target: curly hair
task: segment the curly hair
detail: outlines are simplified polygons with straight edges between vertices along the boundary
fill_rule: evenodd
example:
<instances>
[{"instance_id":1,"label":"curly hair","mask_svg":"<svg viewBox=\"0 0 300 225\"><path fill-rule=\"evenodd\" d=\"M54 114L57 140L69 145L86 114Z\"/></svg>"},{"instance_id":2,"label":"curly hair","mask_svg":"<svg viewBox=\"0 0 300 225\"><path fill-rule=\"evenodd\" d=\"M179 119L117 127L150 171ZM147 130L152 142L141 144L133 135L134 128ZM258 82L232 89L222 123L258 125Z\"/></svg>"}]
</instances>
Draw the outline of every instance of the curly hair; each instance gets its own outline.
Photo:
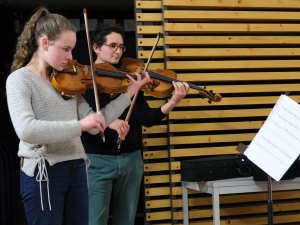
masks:
<instances>
[{"instance_id":1,"label":"curly hair","mask_svg":"<svg viewBox=\"0 0 300 225\"><path fill-rule=\"evenodd\" d=\"M123 27L119 25L112 25L102 24L98 24L96 27L95 31L92 33L91 38L92 45L95 44L99 47L100 47L107 41L106 36L113 32L117 33L121 35L123 40L125 39L125 31ZM96 57L95 51L94 53L93 51L94 57Z\"/></svg>"},{"instance_id":2,"label":"curly hair","mask_svg":"<svg viewBox=\"0 0 300 225\"><path fill-rule=\"evenodd\" d=\"M76 32L76 28L68 19L61 15L55 14L50 13L46 8L42 7L36 10L36 11L26 23L22 32L18 38L18 40L11 68L11 73L18 69L28 64L31 58L34 53L38 48L38 40L42 35L46 35L50 41L54 41L58 39L62 31L72 31Z\"/></svg>"}]
</instances>

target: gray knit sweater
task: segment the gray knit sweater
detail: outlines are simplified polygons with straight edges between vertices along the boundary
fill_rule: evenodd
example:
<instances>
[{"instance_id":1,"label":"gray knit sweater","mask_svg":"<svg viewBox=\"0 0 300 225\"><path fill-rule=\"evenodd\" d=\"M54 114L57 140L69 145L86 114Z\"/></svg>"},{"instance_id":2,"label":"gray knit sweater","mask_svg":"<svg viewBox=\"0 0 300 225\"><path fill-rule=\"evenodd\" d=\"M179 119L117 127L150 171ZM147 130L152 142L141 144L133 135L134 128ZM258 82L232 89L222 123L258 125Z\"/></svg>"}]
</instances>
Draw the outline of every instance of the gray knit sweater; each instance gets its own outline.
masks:
<instances>
[{"instance_id":1,"label":"gray knit sweater","mask_svg":"<svg viewBox=\"0 0 300 225\"><path fill-rule=\"evenodd\" d=\"M80 139L81 133L81 129L78 121L89 114L94 113L81 95L75 97L65 101L60 94L55 89L49 81L45 80L34 74L25 68L21 68L10 74L6 82L7 99L9 111L14 128L20 140L19 147L18 156L24 158L24 162L22 170L29 176L34 176L34 172L37 165L41 158L47 160L51 166L59 162L82 158L87 159ZM123 94L100 111L105 117L106 125L108 125L120 116L123 111L131 102L127 95ZM100 132L95 129L88 131L94 135Z\"/></svg>"}]
</instances>

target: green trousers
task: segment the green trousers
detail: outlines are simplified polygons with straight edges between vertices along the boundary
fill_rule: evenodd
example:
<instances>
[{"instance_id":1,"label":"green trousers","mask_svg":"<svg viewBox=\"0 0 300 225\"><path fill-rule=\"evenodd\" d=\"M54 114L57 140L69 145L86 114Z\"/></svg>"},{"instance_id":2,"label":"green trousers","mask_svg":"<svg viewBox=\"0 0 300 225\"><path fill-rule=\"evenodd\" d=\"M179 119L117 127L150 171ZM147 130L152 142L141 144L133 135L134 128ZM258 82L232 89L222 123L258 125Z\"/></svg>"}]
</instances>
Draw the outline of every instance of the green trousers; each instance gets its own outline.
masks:
<instances>
[{"instance_id":1,"label":"green trousers","mask_svg":"<svg viewBox=\"0 0 300 225\"><path fill-rule=\"evenodd\" d=\"M88 181L89 189L88 187L89 199L89 225L107 225L109 214L109 209L110 199L112 195L113 221L113 225L134 225L135 217L139 196L141 179L143 174L143 163L140 151L135 151L135 152L124 155L113 156L109 155L91 154L87 154L90 162L88 169Z\"/></svg>"}]
</instances>

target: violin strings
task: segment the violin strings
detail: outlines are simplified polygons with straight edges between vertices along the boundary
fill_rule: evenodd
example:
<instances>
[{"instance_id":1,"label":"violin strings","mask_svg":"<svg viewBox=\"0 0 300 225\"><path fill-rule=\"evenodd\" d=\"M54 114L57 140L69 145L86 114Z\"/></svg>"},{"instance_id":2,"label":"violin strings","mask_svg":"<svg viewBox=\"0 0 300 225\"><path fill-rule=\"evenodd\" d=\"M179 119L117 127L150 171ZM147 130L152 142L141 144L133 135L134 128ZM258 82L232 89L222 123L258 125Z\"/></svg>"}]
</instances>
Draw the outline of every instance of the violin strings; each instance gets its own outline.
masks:
<instances>
[{"instance_id":1,"label":"violin strings","mask_svg":"<svg viewBox=\"0 0 300 225\"><path fill-rule=\"evenodd\" d=\"M98 75L105 75L115 77L122 78L126 77L124 73L116 71L107 70L96 68L96 71Z\"/></svg>"},{"instance_id":2,"label":"violin strings","mask_svg":"<svg viewBox=\"0 0 300 225\"><path fill-rule=\"evenodd\" d=\"M158 73L156 73L152 71L148 72L150 73L150 77L152 76L152 77L160 79L171 83L173 81L181 81L179 80L174 78L168 77L164 75L162 75ZM204 91L205 89L202 88L197 86L198 85L191 84L193 83L188 83L188 85L192 88L200 91ZM151 75L155 75L153 76Z\"/></svg>"},{"instance_id":3,"label":"violin strings","mask_svg":"<svg viewBox=\"0 0 300 225\"><path fill-rule=\"evenodd\" d=\"M99 75L104 75L113 77L124 78L126 77L124 72L108 70L97 68L96 69L96 73ZM160 74L152 71L149 71L150 77L152 78L156 78L167 82L178 81L176 82L180 81L180 80L170 77L163 75ZM212 93L211 93L204 89L198 86L191 83L188 83L189 86L194 89L199 91L204 92L212 96Z\"/></svg>"}]
</instances>

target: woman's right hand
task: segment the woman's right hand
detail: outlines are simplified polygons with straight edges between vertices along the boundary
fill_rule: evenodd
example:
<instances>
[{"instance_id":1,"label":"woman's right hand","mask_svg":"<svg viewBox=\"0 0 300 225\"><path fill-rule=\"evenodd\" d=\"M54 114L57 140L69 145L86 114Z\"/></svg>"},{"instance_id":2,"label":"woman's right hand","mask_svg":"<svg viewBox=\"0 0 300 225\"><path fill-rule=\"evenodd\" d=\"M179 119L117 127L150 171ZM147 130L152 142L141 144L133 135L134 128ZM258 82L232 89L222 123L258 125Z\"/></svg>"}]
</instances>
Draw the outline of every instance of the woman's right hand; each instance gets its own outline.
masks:
<instances>
[{"instance_id":1,"label":"woman's right hand","mask_svg":"<svg viewBox=\"0 0 300 225\"><path fill-rule=\"evenodd\" d=\"M136 76L136 79L129 75L125 75L131 80L132 83L128 86L126 91L125 93L130 99L141 87L142 86L150 82L150 77L148 73L149 72L142 72L143 78L143 80L140 74L136 72L135 71L132 75Z\"/></svg>"},{"instance_id":2,"label":"woman's right hand","mask_svg":"<svg viewBox=\"0 0 300 225\"><path fill-rule=\"evenodd\" d=\"M82 131L87 131L91 129L95 128L99 130L103 133L106 126L105 123L105 119L103 115L102 114L94 113L85 117L79 121L80 126Z\"/></svg>"}]
</instances>

